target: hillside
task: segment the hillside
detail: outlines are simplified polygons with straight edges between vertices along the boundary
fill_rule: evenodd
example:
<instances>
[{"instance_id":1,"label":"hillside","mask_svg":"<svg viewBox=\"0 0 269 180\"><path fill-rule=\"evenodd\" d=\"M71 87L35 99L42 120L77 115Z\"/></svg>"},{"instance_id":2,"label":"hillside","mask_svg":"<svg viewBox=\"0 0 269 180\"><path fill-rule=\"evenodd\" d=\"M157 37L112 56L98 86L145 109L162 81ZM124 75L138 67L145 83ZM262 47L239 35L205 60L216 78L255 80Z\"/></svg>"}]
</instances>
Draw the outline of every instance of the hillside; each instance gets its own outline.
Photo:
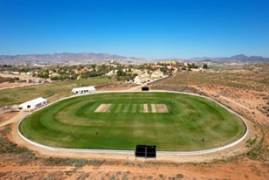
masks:
<instances>
[{"instance_id":1,"label":"hillside","mask_svg":"<svg viewBox=\"0 0 269 180\"><path fill-rule=\"evenodd\" d=\"M133 63L143 61L141 58L127 57L102 53L55 53L53 54L37 54L15 55L0 55L0 64L96 64L111 61L113 60L118 62L125 63Z\"/></svg>"}]
</instances>

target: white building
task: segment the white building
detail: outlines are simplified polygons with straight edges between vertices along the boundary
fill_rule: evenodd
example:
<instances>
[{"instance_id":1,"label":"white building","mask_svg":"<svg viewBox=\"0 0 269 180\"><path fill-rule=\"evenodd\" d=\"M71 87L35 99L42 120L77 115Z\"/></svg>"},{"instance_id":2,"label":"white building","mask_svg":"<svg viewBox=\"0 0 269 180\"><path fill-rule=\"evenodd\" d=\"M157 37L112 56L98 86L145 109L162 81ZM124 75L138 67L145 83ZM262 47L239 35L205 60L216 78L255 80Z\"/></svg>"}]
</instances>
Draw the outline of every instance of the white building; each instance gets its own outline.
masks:
<instances>
[{"instance_id":1,"label":"white building","mask_svg":"<svg viewBox=\"0 0 269 180\"><path fill-rule=\"evenodd\" d=\"M47 100L44 98L41 97L34 99L23 103L19 105L19 109L25 111L31 111L35 109L43 106L47 104Z\"/></svg>"},{"instance_id":2,"label":"white building","mask_svg":"<svg viewBox=\"0 0 269 180\"><path fill-rule=\"evenodd\" d=\"M72 89L72 93L77 94L85 94L90 93L96 91L95 87L93 86L89 86L87 87L82 87L74 88Z\"/></svg>"}]
</instances>

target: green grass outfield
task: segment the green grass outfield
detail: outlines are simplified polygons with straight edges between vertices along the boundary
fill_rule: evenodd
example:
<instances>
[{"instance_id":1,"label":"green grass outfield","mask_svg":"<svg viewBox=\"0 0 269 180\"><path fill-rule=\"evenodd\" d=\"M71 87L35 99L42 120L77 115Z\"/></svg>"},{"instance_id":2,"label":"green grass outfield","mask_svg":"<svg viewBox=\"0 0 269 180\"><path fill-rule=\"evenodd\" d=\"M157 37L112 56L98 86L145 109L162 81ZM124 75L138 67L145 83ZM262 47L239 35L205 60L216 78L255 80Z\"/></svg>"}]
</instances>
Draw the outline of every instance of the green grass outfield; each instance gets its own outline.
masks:
<instances>
[{"instance_id":1,"label":"green grass outfield","mask_svg":"<svg viewBox=\"0 0 269 180\"><path fill-rule=\"evenodd\" d=\"M137 144L142 144L157 145L158 150L180 151L199 150L221 146L232 142L243 136L246 130L245 126L241 119L215 103L201 97L175 93L150 92L142 93L113 93L95 94L77 97L61 101L34 113L22 121L20 125L20 130L24 136L39 143L51 146L71 148L108 149L134 149ZM151 112L147 113L143 112L143 104L165 104L168 109L168 113L155 113ZM111 104L109 112L94 112L102 104Z\"/></svg>"}]
</instances>

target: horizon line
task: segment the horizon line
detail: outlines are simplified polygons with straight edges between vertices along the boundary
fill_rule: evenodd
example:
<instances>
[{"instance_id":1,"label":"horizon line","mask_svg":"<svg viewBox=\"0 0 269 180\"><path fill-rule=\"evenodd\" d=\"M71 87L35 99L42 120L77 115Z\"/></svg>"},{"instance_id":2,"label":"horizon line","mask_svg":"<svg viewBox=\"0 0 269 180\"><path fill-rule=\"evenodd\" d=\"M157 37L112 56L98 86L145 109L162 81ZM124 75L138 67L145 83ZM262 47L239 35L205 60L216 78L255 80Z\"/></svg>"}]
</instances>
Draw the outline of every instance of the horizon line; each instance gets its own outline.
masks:
<instances>
[{"instance_id":1,"label":"horizon line","mask_svg":"<svg viewBox=\"0 0 269 180\"><path fill-rule=\"evenodd\" d=\"M202 56L184 57L161 57L153 58L147 57L131 56L127 56L113 53L103 52L67 52L64 51L60 52L56 52L38 53L25 53L3 54L0 53L0 56L19 56L36 55L48 55L65 54L100 54L114 56L120 56L126 58L133 58L149 60L150 59L182 59L182 60L186 59L190 59L207 58L229 58L234 56L238 56L240 55L250 57L256 57L269 58L269 57L260 55L250 55L243 53L236 54L227 56Z\"/></svg>"}]
</instances>

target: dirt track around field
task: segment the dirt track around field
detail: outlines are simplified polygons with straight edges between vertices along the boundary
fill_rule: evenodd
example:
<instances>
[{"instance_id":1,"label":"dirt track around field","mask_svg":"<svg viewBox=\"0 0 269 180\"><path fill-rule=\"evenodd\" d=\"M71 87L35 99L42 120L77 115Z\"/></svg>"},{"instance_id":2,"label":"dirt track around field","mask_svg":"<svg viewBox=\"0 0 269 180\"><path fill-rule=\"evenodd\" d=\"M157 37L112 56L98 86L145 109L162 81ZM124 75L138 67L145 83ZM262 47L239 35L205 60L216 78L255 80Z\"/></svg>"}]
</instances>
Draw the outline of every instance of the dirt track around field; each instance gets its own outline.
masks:
<instances>
[{"instance_id":1,"label":"dirt track around field","mask_svg":"<svg viewBox=\"0 0 269 180\"><path fill-rule=\"evenodd\" d=\"M2 127L12 123L16 122L18 118L17 119L18 114L21 114L21 112L17 112L13 111L14 112L6 112L0 115L0 127Z\"/></svg>"}]
</instances>

